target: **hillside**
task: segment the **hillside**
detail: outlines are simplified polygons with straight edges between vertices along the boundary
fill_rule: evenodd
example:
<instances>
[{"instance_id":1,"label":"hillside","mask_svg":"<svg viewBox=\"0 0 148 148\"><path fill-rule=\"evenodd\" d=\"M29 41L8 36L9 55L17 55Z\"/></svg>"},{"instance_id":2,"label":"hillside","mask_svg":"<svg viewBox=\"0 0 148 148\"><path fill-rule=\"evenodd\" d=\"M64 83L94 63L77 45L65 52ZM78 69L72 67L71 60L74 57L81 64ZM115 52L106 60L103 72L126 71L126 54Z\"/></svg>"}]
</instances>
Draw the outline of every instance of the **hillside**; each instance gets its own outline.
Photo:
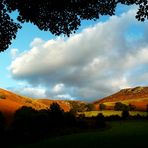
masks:
<instances>
[{"instance_id":1,"label":"hillside","mask_svg":"<svg viewBox=\"0 0 148 148\"><path fill-rule=\"evenodd\" d=\"M52 103L58 103L60 106L64 111L69 111L71 108L70 103L66 102L68 101L60 100L56 100L42 99L37 99L36 101L45 105L49 107Z\"/></svg>"},{"instance_id":2,"label":"hillside","mask_svg":"<svg viewBox=\"0 0 148 148\"><path fill-rule=\"evenodd\" d=\"M16 94L7 90L1 89L0 90L0 112L1 112L6 116L7 122L9 122L11 121L16 110L22 107L23 106L28 106L33 108L37 110L44 109L48 109L52 103L58 103L60 106L65 112L70 111L70 109L74 106L76 106L80 108L86 103L80 101L76 101L58 100L40 99L34 99L27 97Z\"/></svg>"},{"instance_id":3,"label":"hillside","mask_svg":"<svg viewBox=\"0 0 148 148\"><path fill-rule=\"evenodd\" d=\"M136 110L146 110L146 106L148 105L148 87L134 87L136 88L131 88L123 89L116 93L106 97L98 100L99 101L94 102L94 103L97 109L99 105L100 104L102 103L105 104L107 109L113 109L115 103L117 102L121 102L125 104L131 104L135 106L136 106Z\"/></svg>"},{"instance_id":4,"label":"hillside","mask_svg":"<svg viewBox=\"0 0 148 148\"><path fill-rule=\"evenodd\" d=\"M18 109L23 106L29 106L38 110L41 109L46 109L47 107L47 106L34 100L30 98L21 96L6 90L2 89L0 89L0 112L1 112L8 118L6 118L9 122L13 116L14 112Z\"/></svg>"}]
</instances>

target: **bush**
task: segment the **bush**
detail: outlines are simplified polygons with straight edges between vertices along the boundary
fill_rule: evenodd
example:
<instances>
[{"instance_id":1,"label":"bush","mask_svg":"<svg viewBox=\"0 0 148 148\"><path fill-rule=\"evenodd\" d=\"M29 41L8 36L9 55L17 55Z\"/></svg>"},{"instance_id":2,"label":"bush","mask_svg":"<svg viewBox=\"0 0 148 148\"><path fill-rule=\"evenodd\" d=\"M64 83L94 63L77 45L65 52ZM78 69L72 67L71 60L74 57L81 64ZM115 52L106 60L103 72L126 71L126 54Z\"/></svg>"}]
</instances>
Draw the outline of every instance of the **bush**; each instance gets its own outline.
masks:
<instances>
[{"instance_id":1,"label":"bush","mask_svg":"<svg viewBox=\"0 0 148 148\"><path fill-rule=\"evenodd\" d=\"M96 117L96 122L98 126L98 127L102 128L106 126L105 119L104 115L101 113L99 113Z\"/></svg>"},{"instance_id":2,"label":"bush","mask_svg":"<svg viewBox=\"0 0 148 148\"><path fill-rule=\"evenodd\" d=\"M127 110L123 110L121 115L122 117L122 119L127 119L129 116L129 111Z\"/></svg>"},{"instance_id":3,"label":"bush","mask_svg":"<svg viewBox=\"0 0 148 148\"><path fill-rule=\"evenodd\" d=\"M114 108L115 111L118 111L129 110L129 106L120 102L116 102Z\"/></svg>"},{"instance_id":4,"label":"bush","mask_svg":"<svg viewBox=\"0 0 148 148\"><path fill-rule=\"evenodd\" d=\"M101 110L105 110L106 106L106 105L102 103L100 104L99 105L99 109Z\"/></svg>"},{"instance_id":5,"label":"bush","mask_svg":"<svg viewBox=\"0 0 148 148\"><path fill-rule=\"evenodd\" d=\"M0 94L0 99L6 99L6 96L4 94Z\"/></svg>"}]
</instances>

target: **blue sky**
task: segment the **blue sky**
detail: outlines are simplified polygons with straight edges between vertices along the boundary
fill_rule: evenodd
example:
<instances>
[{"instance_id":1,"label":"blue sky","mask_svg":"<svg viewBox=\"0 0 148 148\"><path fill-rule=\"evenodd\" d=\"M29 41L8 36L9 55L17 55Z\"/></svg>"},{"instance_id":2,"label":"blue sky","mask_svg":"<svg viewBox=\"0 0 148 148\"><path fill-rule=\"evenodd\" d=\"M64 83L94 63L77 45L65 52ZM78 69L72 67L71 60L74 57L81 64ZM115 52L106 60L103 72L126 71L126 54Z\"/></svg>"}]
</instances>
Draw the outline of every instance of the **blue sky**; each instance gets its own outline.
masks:
<instances>
[{"instance_id":1,"label":"blue sky","mask_svg":"<svg viewBox=\"0 0 148 148\"><path fill-rule=\"evenodd\" d=\"M65 38L64 36L56 37L49 32L40 31L38 28L30 24L24 24L22 28L18 33L16 38L10 47L5 52L0 54L0 65L1 63L0 72L1 75L0 80L0 87L6 89L11 90L20 94L38 98L67 99L80 99L90 101L109 95L123 88L139 86L140 85L144 86L148 85L148 40L147 35L148 31L147 27L148 23L147 21L143 23L137 21L135 18L136 7L126 7L120 6L117 10L116 16L110 17L103 17L99 20L95 22L91 21L83 21L81 26L78 31L69 38Z\"/></svg>"}]
</instances>

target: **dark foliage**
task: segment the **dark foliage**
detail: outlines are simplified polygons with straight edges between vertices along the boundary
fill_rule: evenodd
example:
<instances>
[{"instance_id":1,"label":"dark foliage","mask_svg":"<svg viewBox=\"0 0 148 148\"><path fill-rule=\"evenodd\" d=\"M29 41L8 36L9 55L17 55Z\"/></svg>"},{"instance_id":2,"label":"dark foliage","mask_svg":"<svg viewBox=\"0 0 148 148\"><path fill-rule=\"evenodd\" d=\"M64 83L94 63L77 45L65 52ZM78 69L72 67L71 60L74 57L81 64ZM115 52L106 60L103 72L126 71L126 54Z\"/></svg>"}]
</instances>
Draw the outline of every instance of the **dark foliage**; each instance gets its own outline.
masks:
<instances>
[{"instance_id":1,"label":"dark foliage","mask_svg":"<svg viewBox=\"0 0 148 148\"><path fill-rule=\"evenodd\" d=\"M49 123L52 129L54 128L58 128L63 126L64 122L64 110L60 108L60 107L57 103L53 103L50 107L49 113L49 117L50 123Z\"/></svg>"},{"instance_id":2,"label":"dark foliage","mask_svg":"<svg viewBox=\"0 0 148 148\"><path fill-rule=\"evenodd\" d=\"M91 103L87 104L86 103L86 107L87 111L94 111L95 109L95 108L94 104L89 104Z\"/></svg>"},{"instance_id":3,"label":"dark foliage","mask_svg":"<svg viewBox=\"0 0 148 148\"><path fill-rule=\"evenodd\" d=\"M98 127L102 127L101 128L106 126L105 118L103 114L101 113L99 113L96 118L96 120Z\"/></svg>"},{"instance_id":4,"label":"dark foliage","mask_svg":"<svg viewBox=\"0 0 148 148\"><path fill-rule=\"evenodd\" d=\"M124 109L121 114L122 119L127 119L129 116L129 111L126 109Z\"/></svg>"},{"instance_id":5,"label":"dark foliage","mask_svg":"<svg viewBox=\"0 0 148 148\"><path fill-rule=\"evenodd\" d=\"M79 132L83 132L100 128L104 128L108 127L108 125L106 121L123 120L128 119L145 119L147 118L139 115L135 116L129 116L128 111L126 110L125 109L122 113L122 117L121 117L117 115L113 115L109 117L105 117L102 113L99 114L95 117L85 117L84 113L79 115L80 116L75 116L73 113L69 112L64 112L57 103L53 103L50 107L50 109L44 110L36 110L30 107L23 107L17 110L14 116L14 120L11 126L6 129L5 131L5 122L4 118L2 114L0 114L0 128L1 138L5 144L5 146L9 146L27 143L33 142L46 138L58 136L68 134Z\"/></svg>"},{"instance_id":6,"label":"dark foliage","mask_svg":"<svg viewBox=\"0 0 148 148\"><path fill-rule=\"evenodd\" d=\"M105 110L106 109L106 105L102 103L100 104L99 105L99 109L101 110Z\"/></svg>"},{"instance_id":7,"label":"dark foliage","mask_svg":"<svg viewBox=\"0 0 148 148\"><path fill-rule=\"evenodd\" d=\"M76 114L78 112L83 112L88 110L89 108L90 110L90 105L88 108L88 105L86 103L77 101L69 101L71 108L70 112L74 114ZM93 106L92 105L92 107L93 107Z\"/></svg>"},{"instance_id":8,"label":"dark foliage","mask_svg":"<svg viewBox=\"0 0 148 148\"><path fill-rule=\"evenodd\" d=\"M4 94L0 94L0 99L6 99L6 96Z\"/></svg>"},{"instance_id":9,"label":"dark foliage","mask_svg":"<svg viewBox=\"0 0 148 148\"><path fill-rule=\"evenodd\" d=\"M115 111L118 111L129 110L129 106L120 102L116 102L114 108Z\"/></svg>"},{"instance_id":10,"label":"dark foliage","mask_svg":"<svg viewBox=\"0 0 148 148\"><path fill-rule=\"evenodd\" d=\"M120 119L122 118L118 115L113 115L105 117L105 120L110 121L122 120Z\"/></svg>"},{"instance_id":11,"label":"dark foliage","mask_svg":"<svg viewBox=\"0 0 148 148\"><path fill-rule=\"evenodd\" d=\"M53 34L58 35L63 34L68 36L72 33L76 31L81 24L81 20L87 19L88 20L94 20L98 19L102 15L110 15L110 16L115 14L115 10L118 4L130 5L135 4L139 6L139 8L136 17L139 21L143 21L148 18L148 4L147 0L20 0L1 0L0 7L0 41L1 39L0 47L0 51L2 51L6 50L11 43L13 38L14 39L15 39L18 29L21 28L21 23L28 22L29 22L37 26L40 30L49 31ZM10 18L9 14L14 11L18 11L18 15L17 19L19 23L14 22L14 20Z\"/></svg>"},{"instance_id":12,"label":"dark foliage","mask_svg":"<svg viewBox=\"0 0 148 148\"><path fill-rule=\"evenodd\" d=\"M5 128L5 119L4 115L0 112L0 138L1 138L4 132Z\"/></svg>"},{"instance_id":13,"label":"dark foliage","mask_svg":"<svg viewBox=\"0 0 148 148\"><path fill-rule=\"evenodd\" d=\"M129 104L129 109L130 111L134 111L136 108L136 106L131 104Z\"/></svg>"},{"instance_id":14,"label":"dark foliage","mask_svg":"<svg viewBox=\"0 0 148 148\"><path fill-rule=\"evenodd\" d=\"M12 20L9 15L5 4L4 5L4 1L2 0L2 2L0 4L0 52L6 50L11 43L12 39L15 39L16 38L16 34L19 28L20 30L21 26L17 23Z\"/></svg>"},{"instance_id":15,"label":"dark foliage","mask_svg":"<svg viewBox=\"0 0 148 148\"><path fill-rule=\"evenodd\" d=\"M146 111L148 114L148 103L146 106Z\"/></svg>"}]
</instances>

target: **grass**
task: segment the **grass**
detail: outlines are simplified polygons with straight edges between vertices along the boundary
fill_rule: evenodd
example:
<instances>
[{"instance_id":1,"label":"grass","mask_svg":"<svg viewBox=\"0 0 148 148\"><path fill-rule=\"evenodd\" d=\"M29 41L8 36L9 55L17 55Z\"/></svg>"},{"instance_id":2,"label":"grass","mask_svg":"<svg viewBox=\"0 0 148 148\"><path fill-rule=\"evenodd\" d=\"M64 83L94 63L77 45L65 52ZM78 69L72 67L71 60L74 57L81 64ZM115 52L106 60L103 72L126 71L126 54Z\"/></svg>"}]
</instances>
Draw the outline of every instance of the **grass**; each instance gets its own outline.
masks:
<instances>
[{"instance_id":1,"label":"grass","mask_svg":"<svg viewBox=\"0 0 148 148\"><path fill-rule=\"evenodd\" d=\"M148 121L146 120L141 120L137 121L120 121L112 122L110 123L111 127L110 129L100 130L99 129L95 131L91 132L75 134L48 139L38 142L33 144L16 147L14 148L50 148L48 147L55 148L69 148L84 148L82 147L89 148L120 148L118 147L123 148L130 147L134 148L145 147L148 145L147 141L148 133Z\"/></svg>"},{"instance_id":2,"label":"grass","mask_svg":"<svg viewBox=\"0 0 148 148\"><path fill-rule=\"evenodd\" d=\"M106 110L102 111L91 111L81 113L83 114L87 117L97 116L100 112L101 113L105 116L117 115L121 116L122 111L107 110ZM137 115L138 114L142 116L146 116L148 114L146 112L136 111L131 111L129 112L131 116Z\"/></svg>"}]
</instances>

